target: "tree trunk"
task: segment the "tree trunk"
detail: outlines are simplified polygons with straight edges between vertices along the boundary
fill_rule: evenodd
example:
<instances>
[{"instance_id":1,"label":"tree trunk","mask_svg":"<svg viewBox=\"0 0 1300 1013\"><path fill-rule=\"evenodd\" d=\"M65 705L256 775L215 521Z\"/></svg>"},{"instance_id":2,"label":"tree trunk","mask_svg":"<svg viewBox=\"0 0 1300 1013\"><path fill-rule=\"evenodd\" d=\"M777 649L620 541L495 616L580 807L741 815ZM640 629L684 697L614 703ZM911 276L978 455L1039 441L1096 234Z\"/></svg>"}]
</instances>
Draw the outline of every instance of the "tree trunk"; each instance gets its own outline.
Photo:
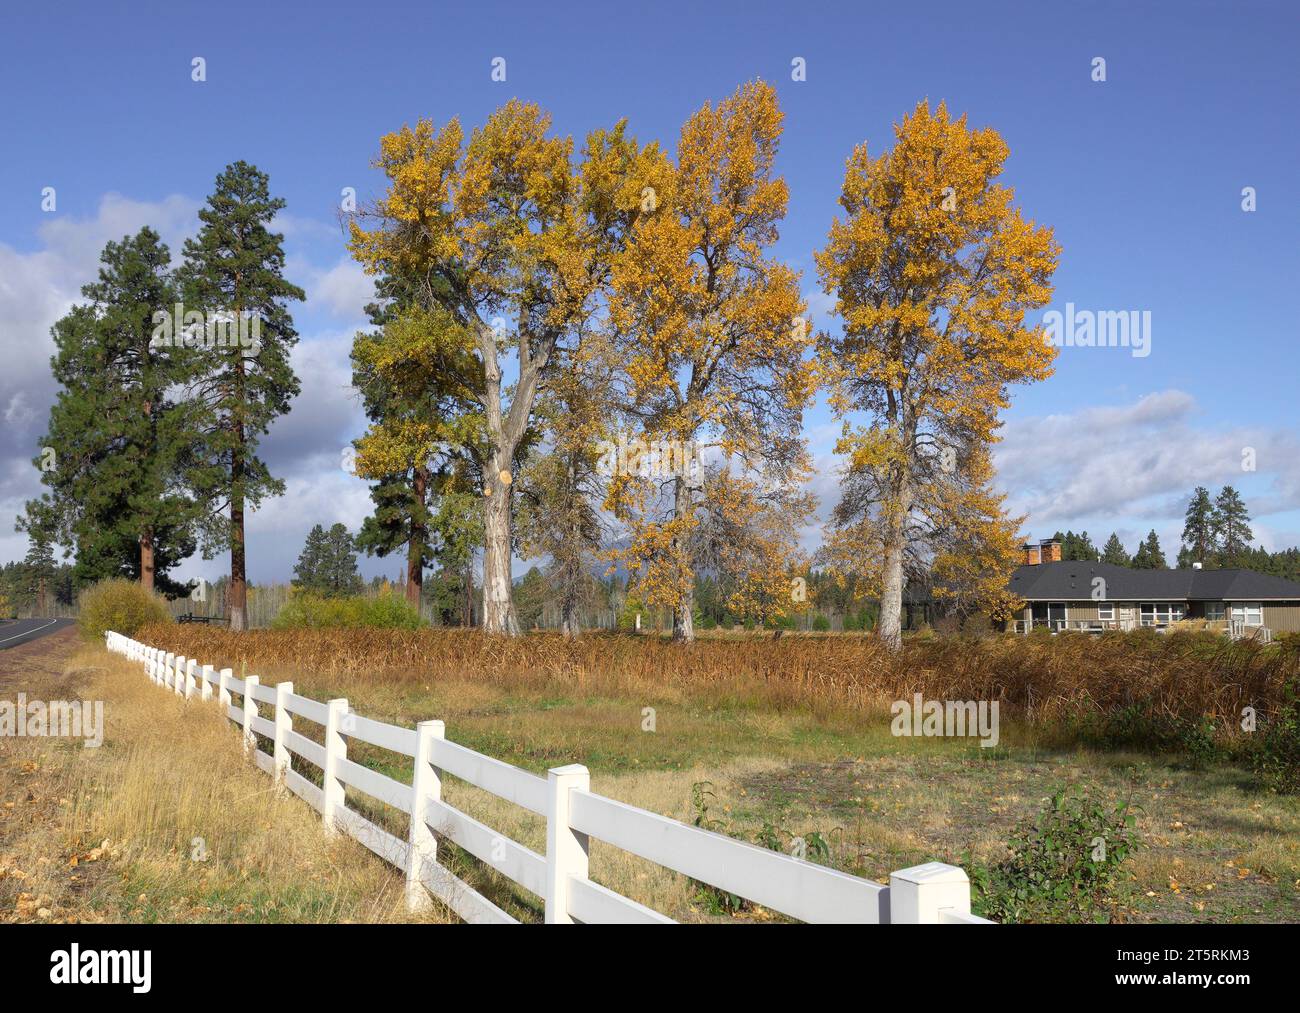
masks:
<instances>
[{"instance_id":1,"label":"tree trunk","mask_svg":"<svg viewBox=\"0 0 1300 1013\"><path fill-rule=\"evenodd\" d=\"M502 469L495 461L488 478L490 494L485 497L485 538L482 625L484 633L518 636L520 631L512 596L511 559L510 486L496 480Z\"/></svg>"},{"instance_id":2,"label":"tree trunk","mask_svg":"<svg viewBox=\"0 0 1300 1013\"><path fill-rule=\"evenodd\" d=\"M244 470L242 439L242 426L236 423L238 444L232 455L231 514L231 576L227 599L229 607L229 628L233 631L243 631L247 629L247 602L244 500L243 486Z\"/></svg>"},{"instance_id":3,"label":"tree trunk","mask_svg":"<svg viewBox=\"0 0 1300 1013\"><path fill-rule=\"evenodd\" d=\"M694 641L695 635L693 624L694 588L693 575L681 589L679 597L673 608L673 618L672 641L680 643L689 643ZM688 515L693 508L690 489L685 478L679 475L675 481L674 504L674 518L680 519ZM673 547L675 555L684 551L683 541L684 535L680 533L674 538Z\"/></svg>"},{"instance_id":4,"label":"tree trunk","mask_svg":"<svg viewBox=\"0 0 1300 1013\"><path fill-rule=\"evenodd\" d=\"M155 585L155 548L153 531L152 527L146 527L139 538L140 552L140 583L146 591L153 592Z\"/></svg>"},{"instance_id":5,"label":"tree trunk","mask_svg":"<svg viewBox=\"0 0 1300 1013\"><path fill-rule=\"evenodd\" d=\"M888 512L884 535L881 605L877 633L886 646L895 651L901 649L902 643L901 629L904 582L904 562L908 520L912 508L913 492L908 468L895 464L888 499Z\"/></svg>"},{"instance_id":6,"label":"tree trunk","mask_svg":"<svg viewBox=\"0 0 1300 1013\"><path fill-rule=\"evenodd\" d=\"M244 478L245 474L245 434L241 418L234 414L230 420L234 435L231 463L230 505L231 509L231 578L227 599L229 607L229 630L242 632L248 628L247 609ZM245 398L243 358L236 355L234 366L235 388L235 403L242 406Z\"/></svg>"},{"instance_id":7,"label":"tree trunk","mask_svg":"<svg viewBox=\"0 0 1300 1013\"><path fill-rule=\"evenodd\" d=\"M426 469L418 465L414 470L413 490L415 499L415 512L411 525L411 533L408 542L408 553L405 590L407 600L418 612L420 608L423 582L423 557L427 534L427 527L422 518L426 495L428 474Z\"/></svg>"}]
</instances>

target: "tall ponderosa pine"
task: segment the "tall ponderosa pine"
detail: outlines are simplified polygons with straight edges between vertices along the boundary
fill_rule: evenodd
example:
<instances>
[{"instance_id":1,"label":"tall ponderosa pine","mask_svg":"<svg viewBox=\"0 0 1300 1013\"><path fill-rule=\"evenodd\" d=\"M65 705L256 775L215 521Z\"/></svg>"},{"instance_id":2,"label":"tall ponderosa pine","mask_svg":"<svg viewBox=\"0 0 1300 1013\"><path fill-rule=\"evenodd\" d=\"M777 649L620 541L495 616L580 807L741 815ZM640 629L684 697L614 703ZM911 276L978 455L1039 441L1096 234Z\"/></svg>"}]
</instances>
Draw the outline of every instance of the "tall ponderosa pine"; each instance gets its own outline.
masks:
<instances>
[{"instance_id":1,"label":"tall ponderosa pine","mask_svg":"<svg viewBox=\"0 0 1300 1013\"><path fill-rule=\"evenodd\" d=\"M196 238L186 242L181 279L186 312L199 311L211 319L247 320L259 330L253 345L190 349L192 394L205 413L204 467L197 479L213 513L208 531L211 544L231 551L231 568L228 600L230 627L240 631L247 625L245 512L267 496L283 493L283 482L274 478L255 450L274 419L286 412L300 388L289 357L298 338L286 303L306 298L303 290L285 280L282 238L267 227L286 202L270 195L267 175L242 160L228 166L217 178L215 189L199 216L203 224Z\"/></svg>"},{"instance_id":2,"label":"tall ponderosa pine","mask_svg":"<svg viewBox=\"0 0 1300 1013\"><path fill-rule=\"evenodd\" d=\"M29 506L20 526L36 538L57 541L75 549L77 582L88 582L110 576L127 576L176 596L188 589L166 578L166 572L195 550L194 528L201 510L188 488L190 459L198 429L195 405L176 396L187 370L187 348L151 347L158 312L171 315L176 296L168 250L154 231L146 227L134 236L106 244L97 281L82 288L88 303L76 307L52 328L57 350L50 363L60 387L43 444L55 451L54 468L42 468L42 480L51 490Z\"/></svg>"},{"instance_id":3,"label":"tall ponderosa pine","mask_svg":"<svg viewBox=\"0 0 1300 1013\"><path fill-rule=\"evenodd\" d=\"M1249 551L1249 544L1253 539L1253 534L1249 526L1250 518L1246 505L1237 491L1231 486L1224 486L1215 500L1215 539L1223 564L1229 567L1244 565L1244 558Z\"/></svg>"},{"instance_id":4,"label":"tall ponderosa pine","mask_svg":"<svg viewBox=\"0 0 1300 1013\"><path fill-rule=\"evenodd\" d=\"M1185 567L1197 562L1212 566L1216 552L1217 511L1206 488L1198 486L1193 493L1185 514L1185 524L1182 535L1182 544L1178 559L1179 567Z\"/></svg>"}]
</instances>

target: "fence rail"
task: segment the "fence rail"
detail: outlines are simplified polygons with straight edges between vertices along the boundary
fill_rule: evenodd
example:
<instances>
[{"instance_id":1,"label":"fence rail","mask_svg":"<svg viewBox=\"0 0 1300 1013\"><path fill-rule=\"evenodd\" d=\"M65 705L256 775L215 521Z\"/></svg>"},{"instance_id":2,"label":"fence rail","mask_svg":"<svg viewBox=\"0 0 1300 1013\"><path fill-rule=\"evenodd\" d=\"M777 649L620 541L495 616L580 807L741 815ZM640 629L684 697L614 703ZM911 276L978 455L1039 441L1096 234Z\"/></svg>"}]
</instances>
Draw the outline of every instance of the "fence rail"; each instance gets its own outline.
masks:
<instances>
[{"instance_id":1,"label":"fence rail","mask_svg":"<svg viewBox=\"0 0 1300 1013\"><path fill-rule=\"evenodd\" d=\"M150 681L187 699L213 700L241 728L245 751L274 781L320 812L328 833L345 833L406 874L406 902L413 911L423 908L431 894L470 923L513 923L517 920L437 861L439 839L452 842L543 901L546 923L671 923L673 919L589 879L589 841L593 838L677 872L805 922L969 924L989 922L970 913L970 884L963 869L937 862L893 872L888 886L717 834L591 792L588 769L578 764L551 769L546 779L449 741L442 721L423 721L413 730L383 723L352 712L344 698L323 703L295 694L290 682L263 686L256 674L237 679L230 668L221 669L164 651L111 631L106 634L106 648L140 664ZM541 855L446 803L441 796L442 776L447 773L546 819L546 853ZM348 757L348 740L364 742L412 759L412 783L404 784ZM407 815L407 839L397 838L345 804L348 786ZM293 756L321 770L321 786L292 768ZM320 726L323 744L294 729L295 717ZM271 754L258 747L258 738L272 742Z\"/></svg>"}]
</instances>

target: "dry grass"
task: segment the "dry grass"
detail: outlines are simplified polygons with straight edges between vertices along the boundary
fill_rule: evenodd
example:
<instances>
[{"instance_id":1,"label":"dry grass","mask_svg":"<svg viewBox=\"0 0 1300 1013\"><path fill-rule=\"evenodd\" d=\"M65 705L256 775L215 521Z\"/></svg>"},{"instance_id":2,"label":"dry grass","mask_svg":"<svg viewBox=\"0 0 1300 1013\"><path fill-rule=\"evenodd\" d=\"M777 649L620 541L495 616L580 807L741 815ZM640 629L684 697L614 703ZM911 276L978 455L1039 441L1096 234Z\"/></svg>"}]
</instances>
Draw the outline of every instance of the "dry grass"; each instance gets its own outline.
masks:
<instances>
[{"instance_id":1,"label":"dry grass","mask_svg":"<svg viewBox=\"0 0 1300 1013\"><path fill-rule=\"evenodd\" d=\"M0 739L0 770L4 772L2 821L0 825L0 916L10 920L113 921L375 922L406 920L400 876L350 840L325 838L318 816L295 798L276 795L267 777L245 761L237 736L212 708L189 705L142 680L138 667L95 647L66 651L59 693L73 687L82 699L104 701L106 731L102 747L86 749L78 739ZM54 684L35 669L6 676L35 700Z\"/></svg>"},{"instance_id":2,"label":"dry grass","mask_svg":"<svg viewBox=\"0 0 1300 1013\"><path fill-rule=\"evenodd\" d=\"M932 700L1000 700L1003 715L1034 725L1083 720L1135 708L1150 720L1217 718L1231 732L1244 705L1267 715L1282 701L1284 686L1300 677L1300 641L1263 646L1206 634L1159 635L1153 632L1095 636L943 638L909 640L901 654L891 654L868 636L713 639L682 647L656 637L589 634L572 641L545 633L514 640L485 638L475 631L257 631L239 634L217 629L163 625L143 629L139 638L163 649L259 671L298 672L331 684L400 692L445 682L471 681L500 690L562 691L579 694L751 705L773 712L874 713L917 692Z\"/></svg>"}]
</instances>

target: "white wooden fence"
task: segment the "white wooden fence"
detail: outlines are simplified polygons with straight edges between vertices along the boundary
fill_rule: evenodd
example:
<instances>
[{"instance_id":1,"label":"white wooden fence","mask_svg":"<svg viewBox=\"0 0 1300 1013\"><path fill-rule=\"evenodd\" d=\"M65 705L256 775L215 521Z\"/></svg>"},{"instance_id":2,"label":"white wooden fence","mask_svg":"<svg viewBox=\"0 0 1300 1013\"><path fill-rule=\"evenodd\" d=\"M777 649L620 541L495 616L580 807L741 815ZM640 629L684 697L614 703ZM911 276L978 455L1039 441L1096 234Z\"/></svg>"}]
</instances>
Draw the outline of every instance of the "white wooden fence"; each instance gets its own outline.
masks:
<instances>
[{"instance_id":1,"label":"white wooden fence","mask_svg":"<svg viewBox=\"0 0 1300 1013\"><path fill-rule=\"evenodd\" d=\"M989 923L970 913L969 879L959 867L934 862L892 873L888 886L707 831L591 792L587 768L576 764L552 769L545 779L447 740L443 721L425 721L409 730L352 713L345 698L321 702L296 694L290 681L263 687L256 675L237 679L230 668L221 669L157 649L110 631L106 635L108 649L141 663L151 681L188 699L213 700L242 730L245 748L259 767L320 812L329 833L344 832L406 874L406 902L415 911L427 905L430 893L470 923L514 923L515 919L437 862L438 837L452 842L543 900L546 923L669 923L673 920L588 878L588 841L593 838L806 923ZM446 772L546 819L546 855L534 852L441 800L441 779ZM413 763L412 784L404 784L347 758L347 743L352 738L409 757ZM408 815L408 839L399 839L345 805L347 785ZM321 769L322 788L292 769L291 754ZM295 717L323 728L323 745L293 729ZM274 743L271 755L258 748L257 735Z\"/></svg>"}]
</instances>

